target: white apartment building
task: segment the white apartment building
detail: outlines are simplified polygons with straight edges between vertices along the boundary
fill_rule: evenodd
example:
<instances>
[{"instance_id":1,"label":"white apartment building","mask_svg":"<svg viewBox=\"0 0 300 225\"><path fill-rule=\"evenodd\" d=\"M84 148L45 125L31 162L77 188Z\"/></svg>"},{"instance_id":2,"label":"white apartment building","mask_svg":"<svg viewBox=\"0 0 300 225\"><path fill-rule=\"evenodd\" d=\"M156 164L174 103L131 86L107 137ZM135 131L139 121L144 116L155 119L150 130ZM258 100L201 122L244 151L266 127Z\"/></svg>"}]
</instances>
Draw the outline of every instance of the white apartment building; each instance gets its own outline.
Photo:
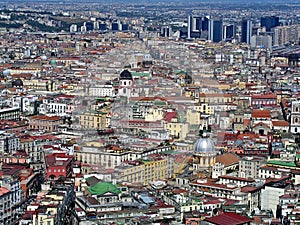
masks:
<instances>
[{"instance_id":1,"label":"white apartment building","mask_svg":"<svg viewBox=\"0 0 300 225\"><path fill-rule=\"evenodd\" d=\"M264 165L266 161L265 158L261 157L243 157L239 162L239 173L238 177L245 178L250 178L255 179L259 177L259 168L263 165Z\"/></svg>"},{"instance_id":2,"label":"white apartment building","mask_svg":"<svg viewBox=\"0 0 300 225\"><path fill-rule=\"evenodd\" d=\"M98 86L90 87L89 89L89 93L88 91L89 96L102 97L114 97L115 95L115 90L113 86L111 85L96 85Z\"/></svg>"}]
</instances>

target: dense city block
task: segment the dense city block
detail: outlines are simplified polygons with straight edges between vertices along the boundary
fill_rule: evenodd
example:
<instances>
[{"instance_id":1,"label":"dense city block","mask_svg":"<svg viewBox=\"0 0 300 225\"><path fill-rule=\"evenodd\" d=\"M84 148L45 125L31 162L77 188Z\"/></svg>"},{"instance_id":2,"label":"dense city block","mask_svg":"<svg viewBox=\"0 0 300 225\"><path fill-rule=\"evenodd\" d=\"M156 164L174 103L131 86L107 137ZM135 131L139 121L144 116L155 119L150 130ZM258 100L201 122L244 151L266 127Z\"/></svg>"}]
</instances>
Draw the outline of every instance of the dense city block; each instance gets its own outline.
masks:
<instances>
[{"instance_id":1,"label":"dense city block","mask_svg":"<svg viewBox=\"0 0 300 225\"><path fill-rule=\"evenodd\" d=\"M28 1L0 2L0 225L144 225L148 224L199 225L300 225L300 48L300 3L296 1L217 1L140 1Z\"/></svg>"}]
</instances>

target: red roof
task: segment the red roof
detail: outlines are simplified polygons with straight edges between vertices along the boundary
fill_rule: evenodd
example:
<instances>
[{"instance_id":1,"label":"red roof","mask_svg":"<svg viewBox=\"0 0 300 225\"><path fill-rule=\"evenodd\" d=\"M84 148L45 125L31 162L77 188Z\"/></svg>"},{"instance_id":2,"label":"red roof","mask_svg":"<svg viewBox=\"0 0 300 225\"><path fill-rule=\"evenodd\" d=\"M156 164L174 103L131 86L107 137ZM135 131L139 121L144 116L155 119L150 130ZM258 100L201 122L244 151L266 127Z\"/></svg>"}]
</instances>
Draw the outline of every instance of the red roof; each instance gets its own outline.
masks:
<instances>
[{"instance_id":1,"label":"red roof","mask_svg":"<svg viewBox=\"0 0 300 225\"><path fill-rule=\"evenodd\" d=\"M254 192L260 189L252 186L245 186L241 188L241 192L242 192L246 193L251 192L249 193Z\"/></svg>"},{"instance_id":2,"label":"red roof","mask_svg":"<svg viewBox=\"0 0 300 225\"><path fill-rule=\"evenodd\" d=\"M58 116L54 116L38 115L33 115L35 116L30 116L29 119L45 120L50 121L56 121L62 119Z\"/></svg>"},{"instance_id":3,"label":"red roof","mask_svg":"<svg viewBox=\"0 0 300 225\"><path fill-rule=\"evenodd\" d=\"M236 154L232 153L225 153L221 155L218 155L216 158L216 162L219 162L225 165L226 166L232 165L234 164L238 164L239 162L239 158Z\"/></svg>"},{"instance_id":4,"label":"red roof","mask_svg":"<svg viewBox=\"0 0 300 225\"><path fill-rule=\"evenodd\" d=\"M249 119L244 119L243 124L246 128L250 123L252 121Z\"/></svg>"},{"instance_id":5,"label":"red roof","mask_svg":"<svg viewBox=\"0 0 300 225\"><path fill-rule=\"evenodd\" d=\"M275 94L266 94L262 95L252 95L252 99L277 99L277 95Z\"/></svg>"},{"instance_id":6,"label":"red roof","mask_svg":"<svg viewBox=\"0 0 300 225\"><path fill-rule=\"evenodd\" d=\"M209 218L206 218L205 221L215 224L220 225L238 225L245 224L249 222L251 222L252 221L248 218L232 212L225 212L227 213L220 214L220 215Z\"/></svg>"},{"instance_id":7,"label":"red roof","mask_svg":"<svg viewBox=\"0 0 300 225\"><path fill-rule=\"evenodd\" d=\"M175 117L176 117L176 112L167 112L164 117L163 120L169 122Z\"/></svg>"},{"instance_id":8,"label":"red roof","mask_svg":"<svg viewBox=\"0 0 300 225\"><path fill-rule=\"evenodd\" d=\"M271 113L270 110L253 110L252 113L252 118L269 118L271 117Z\"/></svg>"},{"instance_id":9,"label":"red roof","mask_svg":"<svg viewBox=\"0 0 300 225\"><path fill-rule=\"evenodd\" d=\"M274 127L275 126L289 126L289 122L287 121L282 120L280 121L272 121Z\"/></svg>"}]
</instances>

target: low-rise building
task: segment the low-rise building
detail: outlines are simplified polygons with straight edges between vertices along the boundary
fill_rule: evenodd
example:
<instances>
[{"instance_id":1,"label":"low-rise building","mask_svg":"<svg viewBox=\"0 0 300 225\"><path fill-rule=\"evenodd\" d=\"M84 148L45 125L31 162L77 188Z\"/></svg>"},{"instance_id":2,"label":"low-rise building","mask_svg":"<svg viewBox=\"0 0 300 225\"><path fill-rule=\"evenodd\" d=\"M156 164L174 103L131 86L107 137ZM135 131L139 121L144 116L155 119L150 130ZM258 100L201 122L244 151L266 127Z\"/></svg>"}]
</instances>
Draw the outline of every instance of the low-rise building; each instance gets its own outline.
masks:
<instances>
[{"instance_id":1,"label":"low-rise building","mask_svg":"<svg viewBox=\"0 0 300 225\"><path fill-rule=\"evenodd\" d=\"M71 177L72 174L73 162L74 161L73 156L67 155L63 153L58 154L54 153L54 154L47 155L45 158L46 168L46 179L51 179L49 180L57 179L60 177L64 177L66 178Z\"/></svg>"},{"instance_id":2,"label":"low-rise building","mask_svg":"<svg viewBox=\"0 0 300 225\"><path fill-rule=\"evenodd\" d=\"M244 178L250 178L255 179L259 177L259 170L260 166L264 165L266 162L265 158L261 157L243 157L239 162L239 177Z\"/></svg>"},{"instance_id":3,"label":"low-rise building","mask_svg":"<svg viewBox=\"0 0 300 225\"><path fill-rule=\"evenodd\" d=\"M59 128L63 123L63 121L61 117L57 116L50 116L40 115L37 115L33 116L29 116L28 119L29 129L39 130L51 132L57 132Z\"/></svg>"}]
</instances>

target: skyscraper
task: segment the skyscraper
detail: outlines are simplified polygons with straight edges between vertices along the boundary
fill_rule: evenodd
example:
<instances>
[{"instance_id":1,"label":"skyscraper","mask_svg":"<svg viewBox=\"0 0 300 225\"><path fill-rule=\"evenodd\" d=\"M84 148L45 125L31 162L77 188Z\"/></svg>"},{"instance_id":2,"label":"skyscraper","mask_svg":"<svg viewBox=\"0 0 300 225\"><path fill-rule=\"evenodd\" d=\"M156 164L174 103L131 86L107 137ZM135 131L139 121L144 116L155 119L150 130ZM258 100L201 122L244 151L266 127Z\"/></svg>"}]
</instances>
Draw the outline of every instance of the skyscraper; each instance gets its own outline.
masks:
<instances>
[{"instance_id":1,"label":"skyscraper","mask_svg":"<svg viewBox=\"0 0 300 225\"><path fill-rule=\"evenodd\" d=\"M162 28L161 26L160 36L163 37L170 37L172 34L172 28L168 26L163 26Z\"/></svg>"},{"instance_id":2,"label":"skyscraper","mask_svg":"<svg viewBox=\"0 0 300 225\"><path fill-rule=\"evenodd\" d=\"M188 38L199 38L201 33L202 25L202 18L197 16L190 15L188 18L188 35L187 33Z\"/></svg>"},{"instance_id":3,"label":"skyscraper","mask_svg":"<svg viewBox=\"0 0 300 225\"><path fill-rule=\"evenodd\" d=\"M223 35L224 35L223 39L228 40L230 40L234 38L235 34L235 25L233 24L229 25L224 25L223 31Z\"/></svg>"},{"instance_id":4,"label":"skyscraper","mask_svg":"<svg viewBox=\"0 0 300 225\"><path fill-rule=\"evenodd\" d=\"M249 44L250 44L250 40L252 35L252 21L248 20L242 20L241 33L241 42L243 42Z\"/></svg>"},{"instance_id":5,"label":"skyscraper","mask_svg":"<svg viewBox=\"0 0 300 225\"><path fill-rule=\"evenodd\" d=\"M270 32L272 28L273 28L280 25L279 22L279 17L275 16L270 16L266 17L261 17L261 27L265 27L267 32Z\"/></svg>"},{"instance_id":6,"label":"skyscraper","mask_svg":"<svg viewBox=\"0 0 300 225\"><path fill-rule=\"evenodd\" d=\"M204 31L208 31L209 19L208 17L204 17L202 23L202 30Z\"/></svg>"},{"instance_id":7,"label":"skyscraper","mask_svg":"<svg viewBox=\"0 0 300 225\"><path fill-rule=\"evenodd\" d=\"M214 20L210 19L209 21L208 28L208 40L210 40L214 42L218 42L222 41L223 35L223 22L220 20Z\"/></svg>"}]
</instances>

